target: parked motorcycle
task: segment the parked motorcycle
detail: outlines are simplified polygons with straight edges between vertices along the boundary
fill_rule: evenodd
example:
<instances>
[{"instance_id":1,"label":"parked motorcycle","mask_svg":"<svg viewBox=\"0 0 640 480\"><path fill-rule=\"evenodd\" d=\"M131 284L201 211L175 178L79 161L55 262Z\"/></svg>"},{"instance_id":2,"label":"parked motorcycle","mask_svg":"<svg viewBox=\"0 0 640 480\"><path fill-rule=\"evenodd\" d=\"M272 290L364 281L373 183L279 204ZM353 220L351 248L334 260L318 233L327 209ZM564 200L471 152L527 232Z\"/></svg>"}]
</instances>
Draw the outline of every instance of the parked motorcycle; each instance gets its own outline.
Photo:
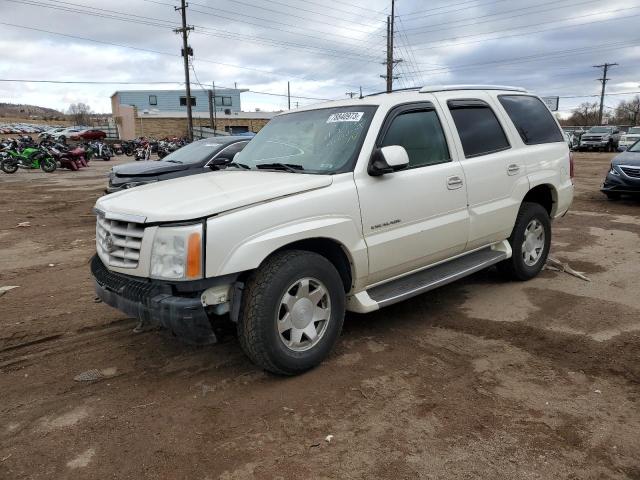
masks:
<instances>
[{"instance_id":1,"label":"parked motorcycle","mask_svg":"<svg viewBox=\"0 0 640 480\"><path fill-rule=\"evenodd\" d=\"M26 146L33 143L29 136L29 140L21 139L23 142L12 140L2 145L3 156L0 165L0 169L6 173L11 174L16 173L19 168L30 169L42 169L45 173L50 173L56 170L57 166L55 159L49 155L47 151L34 146Z\"/></svg>"},{"instance_id":2,"label":"parked motorcycle","mask_svg":"<svg viewBox=\"0 0 640 480\"><path fill-rule=\"evenodd\" d=\"M105 161L110 161L113 154L112 150L108 145L103 142L99 141L90 142L84 150L90 149L93 156L89 158L99 158Z\"/></svg>"}]
</instances>

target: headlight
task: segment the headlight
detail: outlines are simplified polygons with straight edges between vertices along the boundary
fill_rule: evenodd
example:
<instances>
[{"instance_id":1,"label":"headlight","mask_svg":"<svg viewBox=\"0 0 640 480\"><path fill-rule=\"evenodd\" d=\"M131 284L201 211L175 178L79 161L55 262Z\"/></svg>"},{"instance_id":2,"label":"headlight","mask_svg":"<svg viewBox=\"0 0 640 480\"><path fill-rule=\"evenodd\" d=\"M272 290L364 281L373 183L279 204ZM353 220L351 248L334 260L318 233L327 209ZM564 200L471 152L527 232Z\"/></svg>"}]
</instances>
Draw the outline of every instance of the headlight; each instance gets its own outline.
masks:
<instances>
[{"instance_id":1,"label":"headlight","mask_svg":"<svg viewBox=\"0 0 640 480\"><path fill-rule=\"evenodd\" d=\"M202 262L203 258L202 252L203 244L202 224L177 227L159 227L155 233L151 256L151 278L178 280L192 280L202 278L203 268Z\"/></svg>"},{"instance_id":2,"label":"headlight","mask_svg":"<svg viewBox=\"0 0 640 480\"><path fill-rule=\"evenodd\" d=\"M610 168L610 169L609 173L616 176L620 176L620 173L614 168L613 163Z\"/></svg>"}]
</instances>

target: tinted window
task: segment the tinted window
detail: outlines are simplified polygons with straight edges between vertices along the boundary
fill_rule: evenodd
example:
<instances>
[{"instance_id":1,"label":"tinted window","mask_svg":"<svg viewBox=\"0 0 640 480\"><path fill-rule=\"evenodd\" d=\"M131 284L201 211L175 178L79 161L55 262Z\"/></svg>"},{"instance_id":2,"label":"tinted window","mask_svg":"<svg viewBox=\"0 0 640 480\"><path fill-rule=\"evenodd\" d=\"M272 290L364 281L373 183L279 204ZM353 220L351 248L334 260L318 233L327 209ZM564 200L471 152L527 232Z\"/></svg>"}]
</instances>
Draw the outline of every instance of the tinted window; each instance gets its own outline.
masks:
<instances>
[{"instance_id":1,"label":"tinted window","mask_svg":"<svg viewBox=\"0 0 640 480\"><path fill-rule=\"evenodd\" d=\"M238 142L229 146L221 151L219 155L220 158L227 158L232 160L235 154L239 152L246 146L247 142Z\"/></svg>"},{"instance_id":2,"label":"tinted window","mask_svg":"<svg viewBox=\"0 0 640 480\"><path fill-rule=\"evenodd\" d=\"M224 144L222 141L213 138L193 142L171 153L161 160L163 161L172 163L189 164L203 163L210 159L216 152L223 148Z\"/></svg>"},{"instance_id":3,"label":"tinted window","mask_svg":"<svg viewBox=\"0 0 640 480\"><path fill-rule=\"evenodd\" d=\"M380 146L400 145L405 148L409 157L409 168L418 167L446 162L450 159L445 137L438 116L434 110L423 110L402 113L393 119Z\"/></svg>"},{"instance_id":4,"label":"tinted window","mask_svg":"<svg viewBox=\"0 0 640 480\"><path fill-rule=\"evenodd\" d=\"M551 113L544 103L536 97L520 95L500 95L499 99L519 133L524 143L529 145L533 145L545 143L562 142L563 138L559 128Z\"/></svg>"},{"instance_id":5,"label":"tinted window","mask_svg":"<svg viewBox=\"0 0 640 480\"><path fill-rule=\"evenodd\" d=\"M467 158L491 153L511 148L503 130L493 111L486 103L480 100L457 100L447 102L462 143L464 153Z\"/></svg>"},{"instance_id":6,"label":"tinted window","mask_svg":"<svg viewBox=\"0 0 640 480\"><path fill-rule=\"evenodd\" d=\"M187 101L186 97L180 97L180 104L181 106L185 106L187 105ZM190 98L191 102L191 106L196 106L196 100L195 96Z\"/></svg>"},{"instance_id":7,"label":"tinted window","mask_svg":"<svg viewBox=\"0 0 640 480\"><path fill-rule=\"evenodd\" d=\"M152 105L157 105L157 96L155 95L149 95L149 104Z\"/></svg>"}]
</instances>

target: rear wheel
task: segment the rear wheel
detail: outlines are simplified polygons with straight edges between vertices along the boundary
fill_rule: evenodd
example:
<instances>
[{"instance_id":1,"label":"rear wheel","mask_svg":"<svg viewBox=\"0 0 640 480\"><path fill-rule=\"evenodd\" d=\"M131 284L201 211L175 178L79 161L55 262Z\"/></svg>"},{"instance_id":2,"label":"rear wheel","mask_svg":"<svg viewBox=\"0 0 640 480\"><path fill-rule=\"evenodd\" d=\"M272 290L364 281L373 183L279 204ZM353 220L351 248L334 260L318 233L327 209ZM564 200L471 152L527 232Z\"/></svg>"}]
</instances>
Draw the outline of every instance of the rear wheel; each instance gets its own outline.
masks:
<instances>
[{"instance_id":1,"label":"rear wheel","mask_svg":"<svg viewBox=\"0 0 640 480\"><path fill-rule=\"evenodd\" d=\"M310 369L319 364L329 353L339 337L345 314L345 293L341 278L334 266L326 258L311 252L293 250L278 253L269 258L251 277L245 287L237 329L240 343L244 351L253 362L264 369L280 375L295 375Z\"/></svg>"},{"instance_id":2,"label":"rear wheel","mask_svg":"<svg viewBox=\"0 0 640 480\"><path fill-rule=\"evenodd\" d=\"M19 167L18 163L16 160L10 159L4 159L0 164L0 169L6 173L11 174L16 173Z\"/></svg>"},{"instance_id":3,"label":"rear wheel","mask_svg":"<svg viewBox=\"0 0 640 480\"><path fill-rule=\"evenodd\" d=\"M517 217L515 225L509 240L512 250L512 257L498 264L498 268L509 277L518 280L528 280L537 276L545 264L549 251L551 240L551 225L548 213L541 205L536 203L524 202L521 207Z\"/></svg>"}]
</instances>

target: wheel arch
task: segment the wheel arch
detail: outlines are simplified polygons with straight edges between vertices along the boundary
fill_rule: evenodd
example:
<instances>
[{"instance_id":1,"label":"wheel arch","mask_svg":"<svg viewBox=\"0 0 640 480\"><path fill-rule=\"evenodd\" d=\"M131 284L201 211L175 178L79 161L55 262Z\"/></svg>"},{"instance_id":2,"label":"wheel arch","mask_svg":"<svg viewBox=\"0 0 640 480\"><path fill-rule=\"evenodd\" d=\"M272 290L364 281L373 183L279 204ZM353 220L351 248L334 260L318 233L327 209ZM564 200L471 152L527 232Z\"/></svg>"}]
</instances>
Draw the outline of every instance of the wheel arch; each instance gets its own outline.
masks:
<instances>
[{"instance_id":1,"label":"wheel arch","mask_svg":"<svg viewBox=\"0 0 640 480\"><path fill-rule=\"evenodd\" d=\"M540 204L547 212L552 219L554 217L558 201L558 193L554 186L548 183L544 183L532 187L523 198L522 203L527 202Z\"/></svg>"},{"instance_id":2,"label":"wheel arch","mask_svg":"<svg viewBox=\"0 0 640 480\"><path fill-rule=\"evenodd\" d=\"M345 293L348 293L352 288L354 279L355 269L354 262L349 253L348 249L340 242L334 239L327 237L314 237L293 241L281 246L269 254L265 256L260 265L273 255L280 252L290 250L301 250L316 253L327 259L336 269L341 277ZM242 282L252 271L247 271L242 273L239 278Z\"/></svg>"}]
</instances>

